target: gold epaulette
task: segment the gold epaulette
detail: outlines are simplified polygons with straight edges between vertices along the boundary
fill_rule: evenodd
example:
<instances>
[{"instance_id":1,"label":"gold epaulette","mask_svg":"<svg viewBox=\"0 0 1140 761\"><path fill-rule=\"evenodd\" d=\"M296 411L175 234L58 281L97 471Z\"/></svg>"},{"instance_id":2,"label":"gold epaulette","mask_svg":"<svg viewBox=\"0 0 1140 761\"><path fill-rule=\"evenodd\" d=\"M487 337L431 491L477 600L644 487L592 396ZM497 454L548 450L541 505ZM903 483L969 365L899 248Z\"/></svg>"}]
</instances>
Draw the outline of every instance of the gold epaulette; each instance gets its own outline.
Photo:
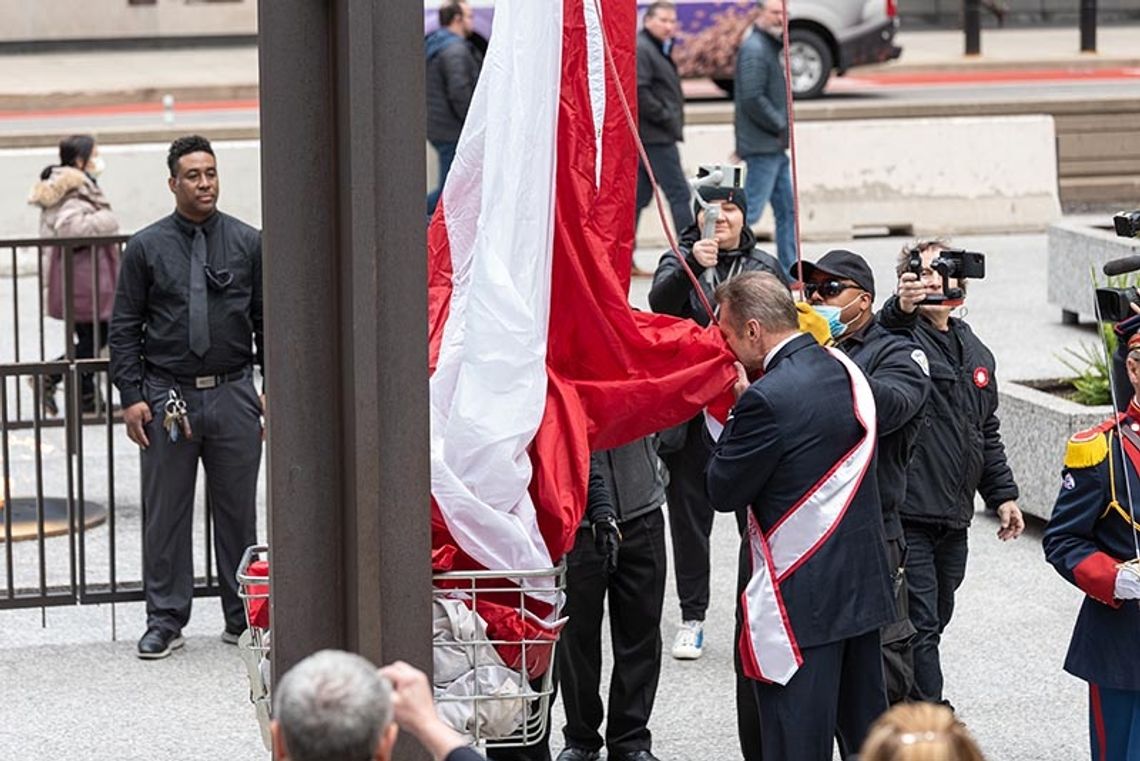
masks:
<instances>
[{"instance_id":1,"label":"gold epaulette","mask_svg":"<svg viewBox=\"0 0 1140 761\"><path fill-rule=\"evenodd\" d=\"M1107 432L1115 425L1115 419L1111 419L1087 430L1076 433L1068 441L1064 462L1065 468L1087 468L1097 465L1105 460L1109 451Z\"/></svg>"},{"instance_id":2,"label":"gold epaulette","mask_svg":"<svg viewBox=\"0 0 1140 761\"><path fill-rule=\"evenodd\" d=\"M828 321L812 308L807 302L799 301L796 305L800 332L811 334L821 346L826 346L832 345L832 338Z\"/></svg>"}]
</instances>

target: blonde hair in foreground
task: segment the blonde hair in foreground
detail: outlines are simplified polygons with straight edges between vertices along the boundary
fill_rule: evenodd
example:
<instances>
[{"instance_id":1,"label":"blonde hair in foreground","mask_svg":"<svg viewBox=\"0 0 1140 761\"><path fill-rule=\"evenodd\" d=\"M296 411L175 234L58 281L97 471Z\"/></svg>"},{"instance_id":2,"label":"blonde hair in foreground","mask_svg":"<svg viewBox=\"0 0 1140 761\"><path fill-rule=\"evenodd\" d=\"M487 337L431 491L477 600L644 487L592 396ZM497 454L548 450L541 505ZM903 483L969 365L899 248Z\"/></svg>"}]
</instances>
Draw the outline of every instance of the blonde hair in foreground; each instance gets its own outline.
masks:
<instances>
[{"instance_id":1,"label":"blonde hair in foreground","mask_svg":"<svg viewBox=\"0 0 1140 761\"><path fill-rule=\"evenodd\" d=\"M957 721L951 711L944 706L927 703L899 704L881 716L872 727L859 755L860 761L984 761L984 757L963 724Z\"/></svg>"}]
</instances>

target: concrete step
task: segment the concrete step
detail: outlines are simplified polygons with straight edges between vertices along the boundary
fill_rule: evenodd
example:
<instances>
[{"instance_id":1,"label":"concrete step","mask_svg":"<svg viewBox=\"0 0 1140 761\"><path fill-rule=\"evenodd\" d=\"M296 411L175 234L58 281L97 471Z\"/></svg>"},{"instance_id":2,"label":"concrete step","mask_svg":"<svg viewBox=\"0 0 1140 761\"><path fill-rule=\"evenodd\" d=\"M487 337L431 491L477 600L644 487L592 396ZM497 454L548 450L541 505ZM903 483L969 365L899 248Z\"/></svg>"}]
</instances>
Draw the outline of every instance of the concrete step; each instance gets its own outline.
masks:
<instances>
[{"instance_id":1,"label":"concrete step","mask_svg":"<svg viewBox=\"0 0 1140 761\"><path fill-rule=\"evenodd\" d=\"M1140 198L1140 173L1127 175L1106 175L1091 177L1062 177L1059 181L1060 196L1063 205L1097 203L1118 203L1131 207L1135 206Z\"/></svg>"}]
</instances>

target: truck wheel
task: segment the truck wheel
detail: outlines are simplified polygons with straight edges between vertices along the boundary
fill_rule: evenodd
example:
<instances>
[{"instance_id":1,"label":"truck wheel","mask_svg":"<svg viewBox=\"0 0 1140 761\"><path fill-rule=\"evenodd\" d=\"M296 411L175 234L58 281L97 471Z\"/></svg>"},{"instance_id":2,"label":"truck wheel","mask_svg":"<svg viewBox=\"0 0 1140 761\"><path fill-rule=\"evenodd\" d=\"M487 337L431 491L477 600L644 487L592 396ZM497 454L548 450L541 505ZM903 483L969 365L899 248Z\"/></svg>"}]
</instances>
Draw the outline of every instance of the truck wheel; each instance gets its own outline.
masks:
<instances>
[{"instance_id":1,"label":"truck wheel","mask_svg":"<svg viewBox=\"0 0 1140 761\"><path fill-rule=\"evenodd\" d=\"M821 95L829 79L834 64L831 51L826 41L816 32L806 29L793 28L790 32L791 44L789 50L793 96L800 99L811 99Z\"/></svg>"}]
</instances>

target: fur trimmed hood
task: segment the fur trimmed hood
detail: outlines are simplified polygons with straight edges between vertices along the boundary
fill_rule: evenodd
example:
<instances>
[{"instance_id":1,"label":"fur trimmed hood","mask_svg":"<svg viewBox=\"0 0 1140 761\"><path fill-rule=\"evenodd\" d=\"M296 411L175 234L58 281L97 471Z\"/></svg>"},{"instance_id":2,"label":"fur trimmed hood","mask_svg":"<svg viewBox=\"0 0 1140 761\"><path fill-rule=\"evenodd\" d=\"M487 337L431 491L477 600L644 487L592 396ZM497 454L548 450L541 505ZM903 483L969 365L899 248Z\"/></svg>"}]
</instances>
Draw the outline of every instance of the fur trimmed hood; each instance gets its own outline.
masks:
<instances>
[{"instance_id":1,"label":"fur trimmed hood","mask_svg":"<svg viewBox=\"0 0 1140 761\"><path fill-rule=\"evenodd\" d=\"M69 193L76 191L98 205L107 205L98 186L81 170L68 166L53 167L51 175L45 180L40 180L33 186L27 202L48 210L60 204Z\"/></svg>"}]
</instances>

